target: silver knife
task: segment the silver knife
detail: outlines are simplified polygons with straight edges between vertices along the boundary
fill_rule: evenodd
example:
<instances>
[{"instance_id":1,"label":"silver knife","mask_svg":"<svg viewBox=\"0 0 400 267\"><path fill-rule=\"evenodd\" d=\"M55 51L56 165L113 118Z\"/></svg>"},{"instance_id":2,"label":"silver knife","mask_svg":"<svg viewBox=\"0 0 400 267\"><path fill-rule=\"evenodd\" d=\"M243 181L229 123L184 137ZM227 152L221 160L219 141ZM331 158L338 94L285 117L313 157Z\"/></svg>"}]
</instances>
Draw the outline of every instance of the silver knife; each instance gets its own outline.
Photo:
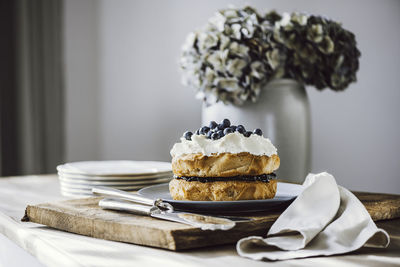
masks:
<instances>
[{"instance_id":1,"label":"silver knife","mask_svg":"<svg viewBox=\"0 0 400 267\"><path fill-rule=\"evenodd\" d=\"M186 224L200 228L203 230L228 230L233 228L237 224L230 219L224 218L204 215L192 213L184 212L179 212L168 210L163 210L158 207L154 205L147 205L135 204L129 201L124 200L120 199L109 198L105 198L99 201L99 206L105 209L117 210L131 212L135 214L142 215L146 215L157 218L172 221Z\"/></svg>"},{"instance_id":2,"label":"silver knife","mask_svg":"<svg viewBox=\"0 0 400 267\"><path fill-rule=\"evenodd\" d=\"M125 191L109 187L99 186L92 188L92 193L96 195L107 196L112 197L116 197L121 199L125 199L133 202L151 206L155 206L163 210L173 211L174 210L172 205L160 199L152 200L154 199L147 198L137 194L133 194Z\"/></svg>"},{"instance_id":3,"label":"silver knife","mask_svg":"<svg viewBox=\"0 0 400 267\"><path fill-rule=\"evenodd\" d=\"M92 193L96 195L105 196L114 198L123 199L127 200L131 202L138 203L151 206L155 206L162 210L165 210L169 212L173 212L174 210L173 206L167 202L162 199L158 199L154 200L140 195L113 188L101 186L97 186L92 188ZM253 221L253 218L224 215L210 215L209 217L225 218L235 222Z\"/></svg>"}]
</instances>

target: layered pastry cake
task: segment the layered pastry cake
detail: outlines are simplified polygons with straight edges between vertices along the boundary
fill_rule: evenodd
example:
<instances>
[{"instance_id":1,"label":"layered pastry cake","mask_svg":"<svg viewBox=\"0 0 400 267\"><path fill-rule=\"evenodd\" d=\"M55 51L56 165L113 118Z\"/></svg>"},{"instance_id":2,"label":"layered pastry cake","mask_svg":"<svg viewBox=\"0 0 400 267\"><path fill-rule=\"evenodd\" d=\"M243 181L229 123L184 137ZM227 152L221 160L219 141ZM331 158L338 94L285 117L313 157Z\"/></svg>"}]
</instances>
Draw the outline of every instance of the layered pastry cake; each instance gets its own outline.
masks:
<instances>
[{"instance_id":1,"label":"layered pastry cake","mask_svg":"<svg viewBox=\"0 0 400 267\"><path fill-rule=\"evenodd\" d=\"M260 129L256 129L252 132L248 131L241 125L231 125L229 119L225 119L219 124L213 121L207 126L198 129L195 133L185 132L179 143L175 144L170 152L172 157L172 167L174 178L169 185L170 194L174 200L211 201L223 201L265 199L275 197L277 185L275 171L279 168L280 160L277 154L277 150L268 138L264 138Z\"/></svg>"}]
</instances>

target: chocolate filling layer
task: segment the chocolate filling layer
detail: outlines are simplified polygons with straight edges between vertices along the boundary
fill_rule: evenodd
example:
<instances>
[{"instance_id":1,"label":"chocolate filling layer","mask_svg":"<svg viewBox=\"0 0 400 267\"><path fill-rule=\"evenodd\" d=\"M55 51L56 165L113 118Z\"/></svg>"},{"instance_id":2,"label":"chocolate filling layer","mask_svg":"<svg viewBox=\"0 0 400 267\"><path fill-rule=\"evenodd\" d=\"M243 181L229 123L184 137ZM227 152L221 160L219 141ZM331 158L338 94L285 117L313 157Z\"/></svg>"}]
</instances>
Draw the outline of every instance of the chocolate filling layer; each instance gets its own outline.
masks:
<instances>
[{"instance_id":1,"label":"chocolate filling layer","mask_svg":"<svg viewBox=\"0 0 400 267\"><path fill-rule=\"evenodd\" d=\"M183 176L177 177L179 176L174 176L174 178L178 179L182 179L189 182L194 181L203 182L201 183L220 181L254 181L269 182L269 180L277 178L275 173L270 173L272 174L265 174L253 176L244 176L224 177L205 177L187 176Z\"/></svg>"}]
</instances>

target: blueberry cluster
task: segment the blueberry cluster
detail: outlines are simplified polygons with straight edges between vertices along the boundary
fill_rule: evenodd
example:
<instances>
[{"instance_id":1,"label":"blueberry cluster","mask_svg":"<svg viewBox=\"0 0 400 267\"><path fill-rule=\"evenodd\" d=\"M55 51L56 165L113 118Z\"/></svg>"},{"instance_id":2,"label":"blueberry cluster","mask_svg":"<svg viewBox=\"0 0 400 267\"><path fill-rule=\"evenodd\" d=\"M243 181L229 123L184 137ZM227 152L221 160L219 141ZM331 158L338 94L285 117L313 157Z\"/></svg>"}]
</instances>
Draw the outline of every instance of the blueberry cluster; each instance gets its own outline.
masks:
<instances>
[{"instance_id":1,"label":"blueberry cluster","mask_svg":"<svg viewBox=\"0 0 400 267\"><path fill-rule=\"evenodd\" d=\"M221 138L231 133L237 132L244 135L246 137L250 137L250 135L255 134L260 136L263 134L262 133L261 129L255 129L252 133L251 131L247 131L243 125L237 125L239 126L232 125L228 119L224 119L219 124L212 120L208 126L204 126L197 130L196 130L195 134L198 135L204 135L209 139L216 140ZM186 131L183 135L183 137L187 140L191 140L193 133L189 131Z\"/></svg>"}]
</instances>

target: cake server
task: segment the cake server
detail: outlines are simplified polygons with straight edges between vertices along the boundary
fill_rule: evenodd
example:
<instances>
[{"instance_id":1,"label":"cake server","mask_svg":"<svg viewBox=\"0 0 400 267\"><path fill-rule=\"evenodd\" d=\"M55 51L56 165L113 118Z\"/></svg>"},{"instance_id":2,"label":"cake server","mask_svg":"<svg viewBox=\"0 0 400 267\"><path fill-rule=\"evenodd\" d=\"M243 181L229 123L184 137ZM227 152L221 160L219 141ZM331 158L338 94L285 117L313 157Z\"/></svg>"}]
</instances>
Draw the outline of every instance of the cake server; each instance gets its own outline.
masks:
<instances>
[{"instance_id":1,"label":"cake server","mask_svg":"<svg viewBox=\"0 0 400 267\"><path fill-rule=\"evenodd\" d=\"M171 212L175 210L174 209L172 205L166 202L161 199L158 199L154 200L140 195L127 192L120 190L114 188L101 186L97 186L92 188L92 193L96 195L106 196L111 197L115 197L133 202L150 206L154 206L162 210L166 210Z\"/></svg>"},{"instance_id":2,"label":"cake server","mask_svg":"<svg viewBox=\"0 0 400 267\"><path fill-rule=\"evenodd\" d=\"M172 221L186 224L200 228L203 230L228 230L233 228L236 224L236 223L230 219L212 216L198 214L185 212L180 212L168 210L161 210L158 206L154 205L147 205L137 204L121 199L109 198L105 198L99 201L99 206L105 209L117 210L121 211L125 211L140 215L145 215L160 219Z\"/></svg>"},{"instance_id":3,"label":"cake server","mask_svg":"<svg viewBox=\"0 0 400 267\"><path fill-rule=\"evenodd\" d=\"M175 211L173 206L168 202L161 199L153 199L149 198L136 194L117 189L109 187L102 186L92 187L92 194L115 198L127 200L131 202L152 206L155 206L164 211L171 212ZM249 221L254 220L251 218L234 216L216 215L213 214L212 217L225 218L237 222Z\"/></svg>"}]
</instances>

